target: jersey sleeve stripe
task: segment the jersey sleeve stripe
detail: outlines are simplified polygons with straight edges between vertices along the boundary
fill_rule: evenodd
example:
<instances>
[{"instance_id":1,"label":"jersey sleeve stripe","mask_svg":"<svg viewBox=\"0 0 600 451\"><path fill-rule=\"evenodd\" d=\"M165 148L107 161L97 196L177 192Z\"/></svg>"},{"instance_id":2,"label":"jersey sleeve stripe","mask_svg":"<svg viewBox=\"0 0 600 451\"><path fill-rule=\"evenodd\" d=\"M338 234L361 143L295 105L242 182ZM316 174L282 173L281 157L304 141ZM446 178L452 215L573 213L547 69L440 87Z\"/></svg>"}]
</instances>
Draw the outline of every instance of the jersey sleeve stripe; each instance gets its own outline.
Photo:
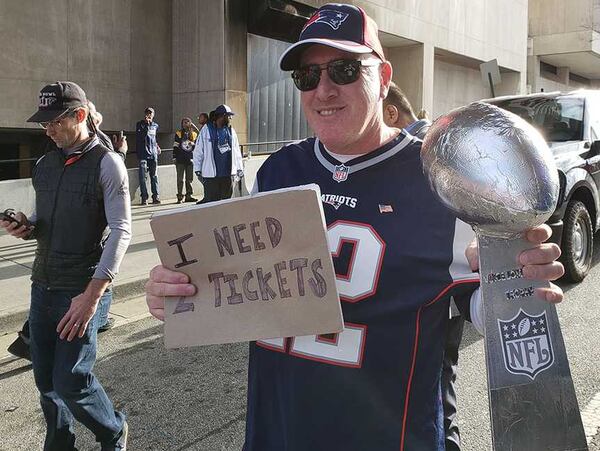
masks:
<instances>
[{"instance_id":1,"label":"jersey sleeve stripe","mask_svg":"<svg viewBox=\"0 0 600 451\"><path fill-rule=\"evenodd\" d=\"M480 282L479 277L476 278L459 280L453 282L448 285L430 301L424 305L428 307L436 302L441 299L448 295L451 290L458 287L462 287L466 285L473 284L472 290L476 289Z\"/></svg>"},{"instance_id":2,"label":"jersey sleeve stripe","mask_svg":"<svg viewBox=\"0 0 600 451\"><path fill-rule=\"evenodd\" d=\"M400 451L404 451L404 446L409 404L410 398L410 394L415 367L416 363L416 359L418 351L418 345L420 330L420 317L423 306L417 310L415 325L415 336L411 360L411 366L408 379L405 397L405 401L402 424L400 447Z\"/></svg>"}]
</instances>

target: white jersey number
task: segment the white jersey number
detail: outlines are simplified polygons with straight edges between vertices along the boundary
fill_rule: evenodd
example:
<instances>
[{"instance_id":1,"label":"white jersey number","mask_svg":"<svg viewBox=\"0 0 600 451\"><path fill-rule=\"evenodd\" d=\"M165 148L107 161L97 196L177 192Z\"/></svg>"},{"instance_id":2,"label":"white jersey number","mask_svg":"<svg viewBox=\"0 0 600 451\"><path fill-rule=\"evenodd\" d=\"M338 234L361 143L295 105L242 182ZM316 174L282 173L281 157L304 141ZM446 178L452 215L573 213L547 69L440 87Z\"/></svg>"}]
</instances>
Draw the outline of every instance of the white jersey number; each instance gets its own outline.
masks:
<instances>
[{"instance_id":1,"label":"white jersey number","mask_svg":"<svg viewBox=\"0 0 600 451\"><path fill-rule=\"evenodd\" d=\"M354 303L367 299L376 292L378 282L385 249L385 243L373 228L367 224L344 221L337 221L328 228L328 240L330 252L334 258L340 254L342 247L345 243L351 243L353 248L346 275L336 275L338 292L342 301ZM289 346L289 353L296 356L331 364L352 367L361 367L366 339L367 325L345 323L343 332L335 334L293 337ZM263 347L281 352L287 352L285 339L261 340L257 343Z\"/></svg>"}]
</instances>

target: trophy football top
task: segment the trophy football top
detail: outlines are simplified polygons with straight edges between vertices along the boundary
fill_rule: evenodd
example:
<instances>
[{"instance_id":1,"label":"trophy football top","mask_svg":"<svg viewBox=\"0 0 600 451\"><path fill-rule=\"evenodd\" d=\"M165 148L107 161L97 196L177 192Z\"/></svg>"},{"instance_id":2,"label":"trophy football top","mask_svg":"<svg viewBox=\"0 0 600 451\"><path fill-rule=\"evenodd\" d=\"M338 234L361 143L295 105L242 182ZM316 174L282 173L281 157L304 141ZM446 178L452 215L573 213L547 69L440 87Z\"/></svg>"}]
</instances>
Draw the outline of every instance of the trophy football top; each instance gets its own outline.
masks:
<instances>
[{"instance_id":1,"label":"trophy football top","mask_svg":"<svg viewBox=\"0 0 600 451\"><path fill-rule=\"evenodd\" d=\"M492 105L481 102L477 102L454 110L438 118L427 133L422 149L422 161L432 189L444 205L451 209L462 220L472 225L482 233L490 235L514 235L546 221L555 210L559 191L558 173L551 153L541 134L532 126L518 116Z\"/></svg>"}]
</instances>

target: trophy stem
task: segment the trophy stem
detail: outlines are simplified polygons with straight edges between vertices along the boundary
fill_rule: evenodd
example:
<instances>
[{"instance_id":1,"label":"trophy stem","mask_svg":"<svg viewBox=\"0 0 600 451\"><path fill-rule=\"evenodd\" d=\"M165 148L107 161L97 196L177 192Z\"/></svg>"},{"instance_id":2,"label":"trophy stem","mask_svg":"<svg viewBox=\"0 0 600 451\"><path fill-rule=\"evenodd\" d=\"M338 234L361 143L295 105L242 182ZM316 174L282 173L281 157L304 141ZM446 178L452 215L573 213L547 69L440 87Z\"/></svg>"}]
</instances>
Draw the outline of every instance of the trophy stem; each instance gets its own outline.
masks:
<instances>
[{"instance_id":1,"label":"trophy stem","mask_svg":"<svg viewBox=\"0 0 600 451\"><path fill-rule=\"evenodd\" d=\"M485 320L485 347L493 446L495 451L510 451L587 450L587 444L572 380L563 339L555 306L536 296L535 288L548 286L548 282L539 282L524 279L517 256L532 245L521 235L508 238L485 235L481 230L476 230L478 236L482 296Z\"/></svg>"}]
</instances>

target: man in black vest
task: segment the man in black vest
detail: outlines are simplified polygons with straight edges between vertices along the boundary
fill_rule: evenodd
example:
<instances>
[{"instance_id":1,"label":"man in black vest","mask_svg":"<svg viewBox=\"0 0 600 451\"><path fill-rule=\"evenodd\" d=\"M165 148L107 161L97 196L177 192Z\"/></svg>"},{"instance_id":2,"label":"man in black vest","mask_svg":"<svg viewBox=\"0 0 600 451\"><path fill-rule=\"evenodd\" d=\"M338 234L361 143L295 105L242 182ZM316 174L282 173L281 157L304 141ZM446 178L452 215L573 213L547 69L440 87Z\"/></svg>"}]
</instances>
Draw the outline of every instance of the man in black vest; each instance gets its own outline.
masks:
<instances>
[{"instance_id":1,"label":"man in black vest","mask_svg":"<svg viewBox=\"0 0 600 451\"><path fill-rule=\"evenodd\" d=\"M89 111L85 93L77 84L70 82L57 82L42 88L39 98L39 109L27 122L38 122L58 147L41 157L34 167L32 181L36 196L35 210L29 219L21 211L14 216L17 221L0 221L0 226L17 238L38 240L32 272L31 306L29 317L33 371L47 425L44 450L75 450L73 420L77 419L94 433L103 450L126 450L127 426L124 414L115 410L103 388L92 372L96 356L97 331L100 319L96 309L110 297L106 290L115 276L131 237L131 219L127 173L122 159L103 145L96 135L90 133L86 123Z\"/></svg>"}]
</instances>

